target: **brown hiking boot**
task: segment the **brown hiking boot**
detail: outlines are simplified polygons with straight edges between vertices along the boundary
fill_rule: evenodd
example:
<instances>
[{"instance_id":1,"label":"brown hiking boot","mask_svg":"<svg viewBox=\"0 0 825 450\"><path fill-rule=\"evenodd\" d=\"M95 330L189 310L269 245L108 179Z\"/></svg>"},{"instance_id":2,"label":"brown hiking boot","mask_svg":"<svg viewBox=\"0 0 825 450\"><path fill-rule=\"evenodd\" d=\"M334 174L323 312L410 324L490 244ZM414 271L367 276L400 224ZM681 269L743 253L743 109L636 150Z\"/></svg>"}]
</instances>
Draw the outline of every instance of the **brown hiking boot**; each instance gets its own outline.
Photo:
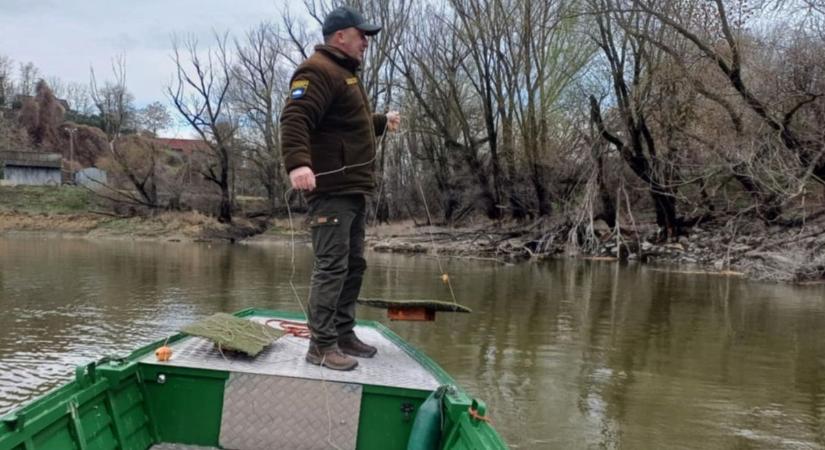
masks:
<instances>
[{"instance_id":1,"label":"brown hiking boot","mask_svg":"<svg viewBox=\"0 0 825 450\"><path fill-rule=\"evenodd\" d=\"M327 349L321 350L314 343L310 343L308 351L306 355L306 361L312 364L329 368L333 370L348 371L354 369L358 364L357 360L342 353L340 349L336 347L332 347Z\"/></svg>"},{"instance_id":2,"label":"brown hiking boot","mask_svg":"<svg viewBox=\"0 0 825 450\"><path fill-rule=\"evenodd\" d=\"M377 352L377 348L367 344L360 340L354 333L351 333L338 339L338 346L343 353L347 355L363 358L372 358Z\"/></svg>"}]
</instances>

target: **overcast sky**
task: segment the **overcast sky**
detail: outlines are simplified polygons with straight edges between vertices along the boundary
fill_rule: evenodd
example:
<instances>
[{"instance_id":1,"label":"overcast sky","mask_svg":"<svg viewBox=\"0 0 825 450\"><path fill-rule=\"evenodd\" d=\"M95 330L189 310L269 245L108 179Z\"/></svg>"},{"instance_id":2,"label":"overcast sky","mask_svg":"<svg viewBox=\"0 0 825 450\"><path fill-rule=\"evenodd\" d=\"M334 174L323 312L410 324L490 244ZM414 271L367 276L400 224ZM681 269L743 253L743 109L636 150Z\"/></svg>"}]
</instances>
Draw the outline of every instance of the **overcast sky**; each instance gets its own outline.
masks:
<instances>
[{"instance_id":1,"label":"overcast sky","mask_svg":"<svg viewBox=\"0 0 825 450\"><path fill-rule=\"evenodd\" d=\"M112 58L120 54L125 56L127 68L127 85L134 95L139 106L159 100L167 104L163 88L168 85L174 72L174 66L170 59L172 35L196 34L202 44L212 43L212 30L226 31L239 36L251 27L265 20L278 20L285 0L128 0L0 0L0 55L8 56L16 62L32 62L39 68L41 77L57 76L65 81L88 83L90 66L94 67L99 81L110 78ZM299 4L296 8L303 9L301 2L288 2Z\"/></svg>"}]
</instances>

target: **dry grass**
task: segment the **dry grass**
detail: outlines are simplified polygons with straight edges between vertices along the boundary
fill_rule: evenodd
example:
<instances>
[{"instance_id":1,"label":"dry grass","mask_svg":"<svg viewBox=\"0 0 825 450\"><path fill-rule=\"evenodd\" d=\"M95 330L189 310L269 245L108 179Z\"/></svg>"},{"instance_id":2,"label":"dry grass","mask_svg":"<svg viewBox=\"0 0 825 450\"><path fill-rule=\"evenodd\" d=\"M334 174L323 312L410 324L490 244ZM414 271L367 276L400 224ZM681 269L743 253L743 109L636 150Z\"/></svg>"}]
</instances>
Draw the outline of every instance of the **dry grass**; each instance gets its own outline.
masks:
<instances>
[{"instance_id":1,"label":"dry grass","mask_svg":"<svg viewBox=\"0 0 825 450\"><path fill-rule=\"evenodd\" d=\"M32 214L13 212L0 212L0 232L19 231L55 232L72 233L85 233L95 229L99 226L104 219L100 216L85 214L59 215Z\"/></svg>"},{"instance_id":2,"label":"dry grass","mask_svg":"<svg viewBox=\"0 0 825 450\"><path fill-rule=\"evenodd\" d=\"M165 212L154 216L121 218L97 214L50 214L0 210L0 232L11 232L15 231L59 233L86 235L90 237L134 238L181 240L186 241L202 239L206 237L228 233L229 227L220 223L214 218L198 212ZM236 225L244 226L245 221L237 220Z\"/></svg>"}]
</instances>

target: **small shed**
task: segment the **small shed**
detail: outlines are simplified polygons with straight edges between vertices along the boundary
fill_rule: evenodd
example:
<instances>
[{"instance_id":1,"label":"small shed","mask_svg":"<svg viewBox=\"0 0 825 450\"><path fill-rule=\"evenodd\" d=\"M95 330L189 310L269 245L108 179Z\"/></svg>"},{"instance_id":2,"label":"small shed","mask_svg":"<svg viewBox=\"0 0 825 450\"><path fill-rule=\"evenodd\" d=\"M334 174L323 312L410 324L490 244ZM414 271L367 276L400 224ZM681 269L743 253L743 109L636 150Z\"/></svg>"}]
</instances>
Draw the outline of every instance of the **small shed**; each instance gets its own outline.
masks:
<instances>
[{"instance_id":1,"label":"small shed","mask_svg":"<svg viewBox=\"0 0 825 450\"><path fill-rule=\"evenodd\" d=\"M3 178L7 184L18 185L48 185L59 186L62 181L62 156L58 153L14 152L5 152L0 156L3 166Z\"/></svg>"}]
</instances>

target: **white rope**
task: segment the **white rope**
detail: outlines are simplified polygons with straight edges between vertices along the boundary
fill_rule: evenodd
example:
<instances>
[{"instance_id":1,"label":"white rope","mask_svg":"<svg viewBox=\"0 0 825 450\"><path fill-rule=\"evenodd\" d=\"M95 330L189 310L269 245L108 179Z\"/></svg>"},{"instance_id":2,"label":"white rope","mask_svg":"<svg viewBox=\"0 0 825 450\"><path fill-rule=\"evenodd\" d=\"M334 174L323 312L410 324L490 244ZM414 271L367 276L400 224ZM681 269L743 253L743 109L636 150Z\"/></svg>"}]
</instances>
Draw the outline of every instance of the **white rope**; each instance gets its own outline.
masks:
<instances>
[{"instance_id":1,"label":"white rope","mask_svg":"<svg viewBox=\"0 0 825 450\"><path fill-rule=\"evenodd\" d=\"M321 383L324 393L326 412L327 412L328 424L327 443L333 447L338 450L343 450L335 444L332 440L332 415L331 408L329 402L329 394L327 390L327 381L324 375L324 366L326 358L326 353L322 357L319 367L319 374L321 379Z\"/></svg>"},{"instance_id":2,"label":"white rope","mask_svg":"<svg viewBox=\"0 0 825 450\"><path fill-rule=\"evenodd\" d=\"M451 283L450 277L444 269L441 262L438 250L435 247L435 242L432 227L433 227L433 223L426 198L420 182L420 177L414 176L424 205L428 221L428 232L430 239L432 248L434 252L439 270L442 276L442 280L447 284L454 305L458 303Z\"/></svg>"},{"instance_id":3,"label":"white rope","mask_svg":"<svg viewBox=\"0 0 825 450\"><path fill-rule=\"evenodd\" d=\"M287 208L290 231L291 247L291 272L289 280L289 285L294 295L300 309L305 319L308 323L309 318L305 307L298 294L297 289L294 284L294 277L296 272L295 255L295 228L293 224L292 212L290 206L289 197L293 190L293 188L289 188L285 193L285 203ZM311 295L311 283L310 286L310 291L308 294L308 298L307 303L309 300L309 295Z\"/></svg>"},{"instance_id":4,"label":"white rope","mask_svg":"<svg viewBox=\"0 0 825 450\"><path fill-rule=\"evenodd\" d=\"M291 187L285 191L284 199L288 214L288 219L290 231L291 249L291 271L289 281L290 288L304 316L305 320L309 321L309 319L306 308L301 300L294 282L294 277L296 272L295 255L295 231L290 204L290 195L295 189ZM378 153L377 149L379 145L383 152L383 145L385 137L387 133L389 121L384 127L380 141L376 148L376 152L370 160L360 163L342 166L340 168L315 174L314 177L316 178L342 172L348 169L364 166L372 163L376 160ZM311 283L307 299L307 304L311 295Z\"/></svg>"}]
</instances>

